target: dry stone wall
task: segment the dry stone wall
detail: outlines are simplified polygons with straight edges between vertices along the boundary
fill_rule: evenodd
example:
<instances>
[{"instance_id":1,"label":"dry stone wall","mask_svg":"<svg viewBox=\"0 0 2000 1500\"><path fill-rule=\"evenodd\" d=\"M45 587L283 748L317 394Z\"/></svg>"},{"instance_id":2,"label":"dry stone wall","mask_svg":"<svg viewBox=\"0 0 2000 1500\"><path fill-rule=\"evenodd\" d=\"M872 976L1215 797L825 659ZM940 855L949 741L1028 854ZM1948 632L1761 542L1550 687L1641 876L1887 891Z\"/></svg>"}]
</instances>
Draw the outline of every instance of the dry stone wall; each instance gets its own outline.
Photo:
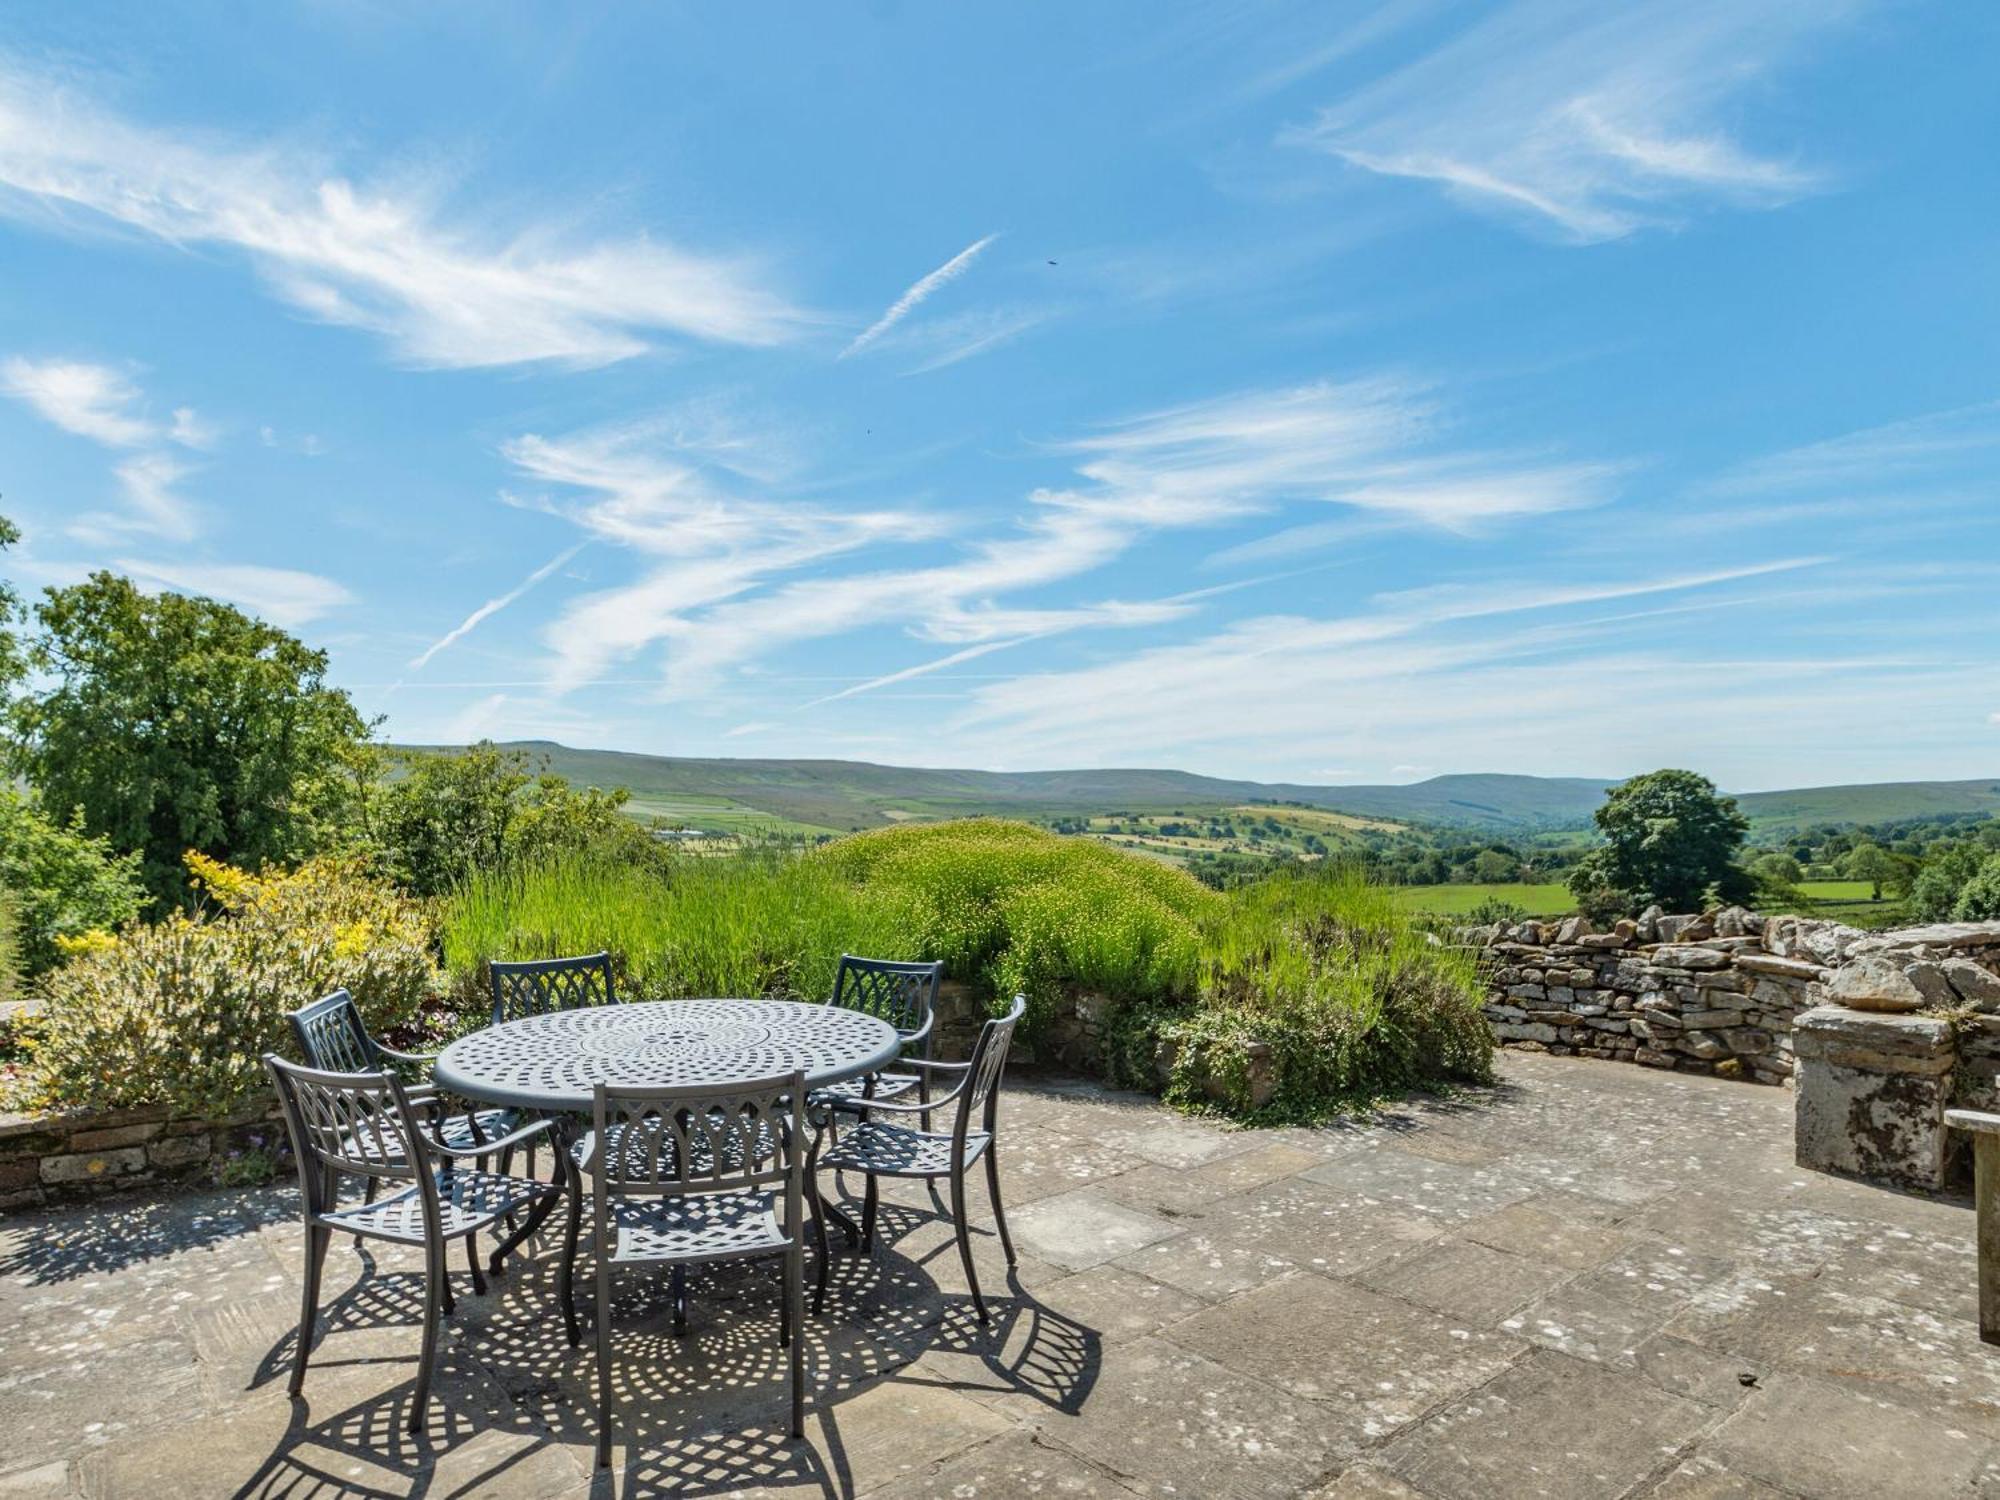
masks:
<instances>
[{"instance_id":1,"label":"dry stone wall","mask_svg":"<svg viewBox=\"0 0 2000 1500\"><path fill-rule=\"evenodd\" d=\"M1892 989L1908 993L1909 1003L1879 1008L1967 1010L1993 1018L1973 1021L1969 1029L1990 1039L1985 1057L1963 1056L1961 1065L1984 1070L1985 1087L2000 1100L2000 923L1955 924L1872 934L1842 924L1728 908L1700 915L1669 915L1655 909L1597 932L1585 918L1464 928L1459 939L1477 949L1487 984L1485 1015L1502 1045L1775 1083L1791 1079L1794 1067L1793 1026L1800 1013L1824 1003L1848 1004L1850 991Z\"/></svg>"}]
</instances>

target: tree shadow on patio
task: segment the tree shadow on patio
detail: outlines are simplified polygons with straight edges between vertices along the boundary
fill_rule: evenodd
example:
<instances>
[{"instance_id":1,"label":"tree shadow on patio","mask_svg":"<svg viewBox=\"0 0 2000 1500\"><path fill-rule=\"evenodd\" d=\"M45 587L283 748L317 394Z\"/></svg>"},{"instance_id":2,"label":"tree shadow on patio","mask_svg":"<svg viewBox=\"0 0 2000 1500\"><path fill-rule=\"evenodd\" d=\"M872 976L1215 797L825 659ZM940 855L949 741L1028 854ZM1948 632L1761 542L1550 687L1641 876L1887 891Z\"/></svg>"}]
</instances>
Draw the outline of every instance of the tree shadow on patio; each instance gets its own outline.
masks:
<instances>
[{"instance_id":1,"label":"tree shadow on patio","mask_svg":"<svg viewBox=\"0 0 2000 1500\"><path fill-rule=\"evenodd\" d=\"M295 1192L247 1192L226 1190L167 1198L115 1197L13 1218L0 1233L0 1278L44 1285L116 1271L250 1234L268 1225L299 1217Z\"/></svg>"}]
</instances>

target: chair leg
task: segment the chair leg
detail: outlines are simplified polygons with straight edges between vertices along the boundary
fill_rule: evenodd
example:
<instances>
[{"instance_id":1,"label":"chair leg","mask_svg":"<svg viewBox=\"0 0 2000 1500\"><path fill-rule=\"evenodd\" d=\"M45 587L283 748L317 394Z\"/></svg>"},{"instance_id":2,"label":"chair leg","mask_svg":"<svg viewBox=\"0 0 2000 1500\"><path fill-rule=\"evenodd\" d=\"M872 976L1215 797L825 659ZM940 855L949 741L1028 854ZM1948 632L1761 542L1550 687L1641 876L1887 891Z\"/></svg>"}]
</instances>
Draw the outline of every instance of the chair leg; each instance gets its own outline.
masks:
<instances>
[{"instance_id":1,"label":"chair leg","mask_svg":"<svg viewBox=\"0 0 2000 1500\"><path fill-rule=\"evenodd\" d=\"M817 1149L816 1144L808 1158L806 1169L806 1189L804 1195L811 1213L816 1247L816 1285L812 1311L816 1317L822 1312L830 1268L830 1248L826 1227L824 1205L817 1187L816 1173Z\"/></svg>"},{"instance_id":2,"label":"chair leg","mask_svg":"<svg viewBox=\"0 0 2000 1500\"><path fill-rule=\"evenodd\" d=\"M687 1330L687 1273L684 1265L676 1264L672 1267L670 1279L671 1297L673 1308L673 1328L676 1336L684 1336Z\"/></svg>"},{"instance_id":3,"label":"chair leg","mask_svg":"<svg viewBox=\"0 0 2000 1500\"><path fill-rule=\"evenodd\" d=\"M951 1175L951 1202L957 1242L978 1320L983 1325L990 1321L980 1293L970 1240L966 1209L964 1175L962 1167Z\"/></svg>"},{"instance_id":4,"label":"chair leg","mask_svg":"<svg viewBox=\"0 0 2000 1500\"><path fill-rule=\"evenodd\" d=\"M866 1178L861 1226L861 1246L872 1254L875 1243L875 1231L878 1214L879 1198L879 1181L877 1175L870 1173Z\"/></svg>"},{"instance_id":5,"label":"chair leg","mask_svg":"<svg viewBox=\"0 0 2000 1500\"><path fill-rule=\"evenodd\" d=\"M611 1380L611 1354L609 1334L611 1303L609 1266L603 1236L597 1234L594 1238L595 1261L596 1307L594 1331L598 1391L598 1414L597 1465L606 1469L611 1463L613 1398Z\"/></svg>"},{"instance_id":6,"label":"chair leg","mask_svg":"<svg viewBox=\"0 0 2000 1500\"><path fill-rule=\"evenodd\" d=\"M792 1407L791 1436L795 1439L803 1438L804 1374L803 1295L803 1247L797 1229L803 1226L795 1226L792 1242L785 1255L785 1303L787 1324L791 1332L791 1361Z\"/></svg>"},{"instance_id":7,"label":"chair leg","mask_svg":"<svg viewBox=\"0 0 2000 1500\"><path fill-rule=\"evenodd\" d=\"M364 1178L363 1207L372 1205L376 1197L379 1184L376 1177L369 1175ZM353 1246L358 1251L362 1248L363 1237L358 1233L353 1236ZM328 1201L333 1202L331 1195Z\"/></svg>"},{"instance_id":8,"label":"chair leg","mask_svg":"<svg viewBox=\"0 0 2000 1500\"><path fill-rule=\"evenodd\" d=\"M300 1322L289 1394L294 1397L301 1395L315 1330L318 1298L325 1255L332 1236L331 1228L309 1224L306 1228L304 1270Z\"/></svg>"},{"instance_id":9,"label":"chair leg","mask_svg":"<svg viewBox=\"0 0 2000 1500\"><path fill-rule=\"evenodd\" d=\"M569 1345L574 1348L580 1344L580 1324L576 1309L574 1282L575 1263L578 1251L581 1220L582 1196L578 1182L573 1178L570 1185L564 1249L559 1271L559 1294L565 1313Z\"/></svg>"},{"instance_id":10,"label":"chair leg","mask_svg":"<svg viewBox=\"0 0 2000 1500\"><path fill-rule=\"evenodd\" d=\"M440 1238L426 1244L426 1286L425 1321L419 1367L408 1428L413 1435L424 1430L426 1411L434 1370L442 1313L448 1310L448 1274L444 1244Z\"/></svg>"},{"instance_id":11,"label":"chair leg","mask_svg":"<svg viewBox=\"0 0 2000 1500\"><path fill-rule=\"evenodd\" d=\"M786 1350L790 1347L793 1336L790 1295L789 1264L789 1251L780 1263L780 1320L779 1347Z\"/></svg>"},{"instance_id":12,"label":"chair leg","mask_svg":"<svg viewBox=\"0 0 2000 1500\"><path fill-rule=\"evenodd\" d=\"M1010 1268L1016 1266L1016 1258L1004 1213L997 1163L997 1156L994 1142L989 1140L986 1152L986 1172L989 1189L989 1195L1007 1264Z\"/></svg>"},{"instance_id":13,"label":"chair leg","mask_svg":"<svg viewBox=\"0 0 2000 1500\"><path fill-rule=\"evenodd\" d=\"M487 1294L487 1285L477 1249L477 1231L466 1235L465 1241L468 1260L475 1295L483 1297Z\"/></svg>"},{"instance_id":14,"label":"chair leg","mask_svg":"<svg viewBox=\"0 0 2000 1500\"><path fill-rule=\"evenodd\" d=\"M510 1145L499 1154L498 1172L502 1175L509 1175L515 1148ZM516 1227L516 1214L511 1211L503 1219L510 1234Z\"/></svg>"}]
</instances>

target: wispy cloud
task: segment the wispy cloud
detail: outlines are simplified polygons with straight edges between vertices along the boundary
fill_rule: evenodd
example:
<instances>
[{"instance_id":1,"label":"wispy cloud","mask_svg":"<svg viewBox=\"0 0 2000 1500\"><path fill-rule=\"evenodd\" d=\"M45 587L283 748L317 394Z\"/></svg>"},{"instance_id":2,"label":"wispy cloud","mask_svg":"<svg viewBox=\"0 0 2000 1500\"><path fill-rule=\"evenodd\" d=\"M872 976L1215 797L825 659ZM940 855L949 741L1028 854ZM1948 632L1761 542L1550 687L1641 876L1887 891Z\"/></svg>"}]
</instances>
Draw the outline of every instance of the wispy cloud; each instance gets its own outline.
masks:
<instances>
[{"instance_id":1,"label":"wispy cloud","mask_svg":"<svg viewBox=\"0 0 2000 1500\"><path fill-rule=\"evenodd\" d=\"M1724 496L1794 495L1802 491L1875 491L1918 483L1955 482L1988 474L1996 451L2000 451L2000 402L1984 402L1856 431L1751 460L1700 487L1701 493Z\"/></svg>"},{"instance_id":2,"label":"wispy cloud","mask_svg":"<svg viewBox=\"0 0 2000 1500\"><path fill-rule=\"evenodd\" d=\"M1383 746L1428 752L1425 761L1462 762L1469 733L1496 734L1521 722L1520 703L1533 703L1537 743L1545 744L1552 705L1586 688L1594 696L1588 718L1601 726L1605 682L1675 681L1677 688L1662 698L1678 707L1681 678L1630 675L1588 655L1588 670L1550 672L1549 653L1559 647L1571 657L1600 645L1600 623L1588 607L1621 599L1751 586L1760 578L1822 566L1825 559L1793 556L1753 565L1702 569L1560 586L1525 580L1384 594L1358 613L1322 619L1270 615L1236 622L1207 636L1068 671L1032 673L981 687L951 732L958 743L1009 763L1059 764L1106 756L1165 755L1310 764L1308 749L1349 751L1342 763L1390 765ZM1641 711L1652 699L1636 692L1620 698L1620 716ZM1502 711L1493 685L1509 683L1514 708ZM1471 702L1492 718L1461 712Z\"/></svg>"},{"instance_id":3,"label":"wispy cloud","mask_svg":"<svg viewBox=\"0 0 2000 1500\"><path fill-rule=\"evenodd\" d=\"M964 273L972 264L999 236L996 232L977 240L913 284L872 324L844 348L839 357L843 359L863 350L886 334L931 296Z\"/></svg>"},{"instance_id":4,"label":"wispy cloud","mask_svg":"<svg viewBox=\"0 0 2000 1500\"><path fill-rule=\"evenodd\" d=\"M930 347L933 352L905 373L912 375L927 373L950 366L1009 342L1048 320L1049 312L1040 309L996 308L979 310L949 318L932 320L918 327L924 338L911 343Z\"/></svg>"},{"instance_id":5,"label":"wispy cloud","mask_svg":"<svg viewBox=\"0 0 2000 1500\"><path fill-rule=\"evenodd\" d=\"M586 495L548 502L591 532L650 560L637 581L573 601L548 631L557 690L600 677L609 664L663 646L662 692L682 700L710 693L729 671L801 642L890 625L954 655L908 670L914 676L1027 637L1157 625L1192 614L1201 597L1019 602L1036 591L1086 578L1153 535L1209 527L1303 502L1336 504L1408 525L1463 532L1592 502L1610 490L1611 466L1530 464L1450 449L1439 440L1447 418L1437 394L1411 382L1384 379L1244 393L1148 413L1053 447L1075 463L1074 484L1033 490L1009 526L964 539L945 557L877 559L882 546L938 540L937 521L903 512L840 512L745 491L689 457L615 433L511 443L508 456L535 479ZM839 568L839 560L866 552L866 566Z\"/></svg>"},{"instance_id":6,"label":"wispy cloud","mask_svg":"<svg viewBox=\"0 0 2000 1500\"><path fill-rule=\"evenodd\" d=\"M471 612L460 624L432 643L408 664L411 670L421 670L437 655L468 635L482 623L518 600L536 586L571 561L588 543L580 542L561 552L530 574L514 588L487 601Z\"/></svg>"},{"instance_id":7,"label":"wispy cloud","mask_svg":"<svg viewBox=\"0 0 2000 1500\"><path fill-rule=\"evenodd\" d=\"M294 629L310 624L353 600L351 593L340 583L313 573L254 565L164 562L135 558L120 558L116 568L141 583L175 591L209 596L239 605L285 629Z\"/></svg>"},{"instance_id":8,"label":"wispy cloud","mask_svg":"<svg viewBox=\"0 0 2000 1500\"><path fill-rule=\"evenodd\" d=\"M135 382L123 372L104 365L69 359L32 360L13 356L0 365L0 386L6 394L24 403L45 420L71 433L111 447L135 447L158 439L159 430L143 416L143 394Z\"/></svg>"},{"instance_id":9,"label":"wispy cloud","mask_svg":"<svg viewBox=\"0 0 2000 1500\"><path fill-rule=\"evenodd\" d=\"M1421 58L1321 111L1311 124L1286 133L1285 141L1317 148L1371 173L1430 181L1467 201L1515 213L1582 244L1614 239L1649 225L1672 223L1697 207L1717 203L1769 208L1821 187L1823 175L1780 154L1759 154L1726 133L1729 108L1751 84L1796 53L1811 34L1842 18L1859 0L1780 0L1755 6L1732 0L1636 0L1608 7L1591 0L1514 0L1478 18Z\"/></svg>"},{"instance_id":10,"label":"wispy cloud","mask_svg":"<svg viewBox=\"0 0 2000 1500\"><path fill-rule=\"evenodd\" d=\"M407 363L462 368L551 360L577 366L601 365L643 352L656 334L733 344L770 345L794 333L802 318L745 260L685 250L652 235L586 237L549 222L494 232L491 213L471 209L452 216L443 206L446 185L358 185L313 153L282 143L221 144L208 137L135 123L0 60L0 213L38 223L53 211L80 228L104 223L137 230L178 246L218 244L247 254L279 297L313 318L377 332Z\"/></svg>"}]
</instances>

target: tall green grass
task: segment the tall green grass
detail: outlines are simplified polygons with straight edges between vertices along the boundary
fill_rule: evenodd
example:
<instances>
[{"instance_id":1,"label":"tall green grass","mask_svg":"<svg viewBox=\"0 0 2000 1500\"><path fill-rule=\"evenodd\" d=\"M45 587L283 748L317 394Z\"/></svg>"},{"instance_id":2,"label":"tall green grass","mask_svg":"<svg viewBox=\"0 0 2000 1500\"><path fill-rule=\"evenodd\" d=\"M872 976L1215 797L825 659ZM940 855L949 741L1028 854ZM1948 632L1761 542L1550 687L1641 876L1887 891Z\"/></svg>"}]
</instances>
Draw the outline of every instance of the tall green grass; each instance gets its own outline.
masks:
<instances>
[{"instance_id":1,"label":"tall green grass","mask_svg":"<svg viewBox=\"0 0 2000 1500\"><path fill-rule=\"evenodd\" d=\"M1061 838L1023 824L977 819L874 830L807 852L762 851L736 858L687 858L661 873L577 858L475 877L448 902L441 930L446 961L472 1007L483 961L611 949L634 996L759 995L817 998L829 994L839 953L944 960L948 974L991 998L1028 995L1030 1046L1061 996L1089 993L1113 1001L1114 1073L1156 1087L1161 1063L1170 1059L1170 1095L1190 1104L1213 1099L1242 1114L1308 1119L1390 1090L1488 1074L1491 1049L1469 963L1429 941L1387 891L1337 869L1273 878L1223 895L1171 867L1086 840ZM1280 1076L1278 1094L1260 1105L1243 1065L1253 1042L1267 1048Z\"/></svg>"}]
</instances>

